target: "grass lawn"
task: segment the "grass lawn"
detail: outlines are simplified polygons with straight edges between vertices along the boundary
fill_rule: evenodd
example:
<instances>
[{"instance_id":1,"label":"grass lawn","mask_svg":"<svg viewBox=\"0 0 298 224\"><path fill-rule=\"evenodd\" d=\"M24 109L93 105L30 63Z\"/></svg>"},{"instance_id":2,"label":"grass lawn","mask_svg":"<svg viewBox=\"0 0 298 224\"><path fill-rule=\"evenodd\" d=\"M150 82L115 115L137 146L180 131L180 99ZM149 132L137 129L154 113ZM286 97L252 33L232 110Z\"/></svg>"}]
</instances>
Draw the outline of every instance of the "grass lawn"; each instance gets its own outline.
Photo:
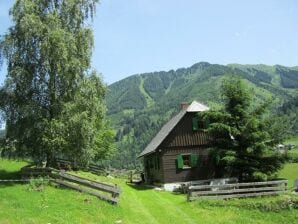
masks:
<instances>
[{"instance_id":1,"label":"grass lawn","mask_svg":"<svg viewBox=\"0 0 298 224\"><path fill-rule=\"evenodd\" d=\"M290 139L286 140L284 144L289 145L287 144L295 145L295 148L290 150L288 150L288 155L291 159L292 161L297 162L298 162L298 136L297 136L295 137L294 137ZM298 173L297 170L297 166L296 169L296 173ZM295 178L298 179L298 177Z\"/></svg>"},{"instance_id":2,"label":"grass lawn","mask_svg":"<svg viewBox=\"0 0 298 224\"><path fill-rule=\"evenodd\" d=\"M125 183L125 180L117 179L109 179L105 177L99 177L93 174L81 172L77 174L104 181L117 183L121 188L122 192L119 205L115 206L91 196L67 189L46 186L44 191L38 192L33 190L29 184L10 184L0 183L0 224L5 223L78 223L150 223L154 224L159 223L170 223L174 224L197 223L295 223L298 218L298 214L297 209L291 208L284 203L290 200L298 201L298 197L290 194L276 197L224 200L203 200L187 203L185 195L175 195L171 193L158 191L149 188L137 186L132 186ZM27 163L22 162L2 160L0 158L0 178L3 179L2 173L5 178L13 178L18 175L17 171ZM295 178L294 171L297 167L290 164L279 174L283 177Z\"/></svg>"},{"instance_id":3,"label":"grass lawn","mask_svg":"<svg viewBox=\"0 0 298 224\"><path fill-rule=\"evenodd\" d=\"M287 140L286 140L284 144L289 145L287 144L295 145L296 147L288 152L290 154L294 154L298 156L298 136L291 138Z\"/></svg>"},{"instance_id":4,"label":"grass lawn","mask_svg":"<svg viewBox=\"0 0 298 224\"><path fill-rule=\"evenodd\" d=\"M289 180L289 181L288 185L290 189L293 189L294 185L294 180L297 179L298 179L298 163L289 163L284 166L284 167L279 173L279 177L285 178Z\"/></svg>"},{"instance_id":5,"label":"grass lawn","mask_svg":"<svg viewBox=\"0 0 298 224\"><path fill-rule=\"evenodd\" d=\"M285 141L285 144L291 144L296 145L297 148L298 146L298 136L294 137L293 137Z\"/></svg>"}]
</instances>

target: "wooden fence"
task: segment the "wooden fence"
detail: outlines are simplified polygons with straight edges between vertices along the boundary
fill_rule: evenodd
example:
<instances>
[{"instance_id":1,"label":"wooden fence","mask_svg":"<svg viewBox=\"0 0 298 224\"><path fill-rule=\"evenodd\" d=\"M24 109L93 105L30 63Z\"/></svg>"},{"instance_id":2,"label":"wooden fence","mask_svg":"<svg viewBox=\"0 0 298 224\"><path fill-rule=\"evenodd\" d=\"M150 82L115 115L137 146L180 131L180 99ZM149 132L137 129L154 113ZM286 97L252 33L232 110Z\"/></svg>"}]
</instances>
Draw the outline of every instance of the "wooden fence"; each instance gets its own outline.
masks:
<instances>
[{"instance_id":1,"label":"wooden fence","mask_svg":"<svg viewBox=\"0 0 298 224\"><path fill-rule=\"evenodd\" d=\"M57 163L57 167L60 169L70 170L74 169L75 170L80 168L75 164L75 162L74 161L58 158L56 159ZM91 172L97 174L104 174L105 172L105 170L100 166L96 164L92 163L90 164L89 164L87 168L89 172Z\"/></svg>"},{"instance_id":2,"label":"wooden fence","mask_svg":"<svg viewBox=\"0 0 298 224\"><path fill-rule=\"evenodd\" d=\"M30 165L28 166L24 166L26 167L21 168L21 171L22 179L25 179L33 177L44 176L49 176L53 169L48 167L43 168L41 167L33 167Z\"/></svg>"},{"instance_id":3,"label":"wooden fence","mask_svg":"<svg viewBox=\"0 0 298 224\"><path fill-rule=\"evenodd\" d=\"M285 193L287 190L288 180L279 180L275 181L260 182L242 183L227 184L219 185L209 185L189 186L187 194L187 200L190 201L200 198L230 198L251 197L255 196L274 195Z\"/></svg>"},{"instance_id":4,"label":"wooden fence","mask_svg":"<svg viewBox=\"0 0 298 224\"><path fill-rule=\"evenodd\" d=\"M91 172L95 174L105 174L105 170L101 167L97 165L93 164L90 164L88 167L89 172Z\"/></svg>"},{"instance_id":5,"label":"wooden fence","mask_svg":"<svg viewBox=\"0 0 298 224\"><path fill-rule=\"evenodd\" d=\"M194 186L211 185L227 184L231 184L238 183L238 178L232 177L231 178L227 178L213 179L200 180L194 181L190 181L189 186L188 184L188 188L190 186Z\"/></svg>"},{"instance_id":6,"label":"wooden fence","mask_svg":"<svg viewBox=\"0 0 298 224\"><path fill-rule=\"evenodd\" d=\"M120 193L120 188L115 185L91 180L82 177L67 173L64 171L57 170L52 168L46 168L25 167L21 169L22 177L23 178L42 176L47 176L51 178L49 180L55 183L72 189L92 195L104 200L113 204L117 204L119 199Z\"/></svg>"},{"instance_id":7,"label":"wooden fence","mask_svg":"<svg viewBox=\"0 0 298 224\"><path fill-rule=\"evenodd\" d=\"M52 182L56 183L60 185L65 186L69 188L93 195L101 199L109 202L113 204L117 204L120 193L120 189L115 185L100 182L91 180L71 174L63 172L52 172L50 176L53 178Z\"/></svg>"}]
</instances>

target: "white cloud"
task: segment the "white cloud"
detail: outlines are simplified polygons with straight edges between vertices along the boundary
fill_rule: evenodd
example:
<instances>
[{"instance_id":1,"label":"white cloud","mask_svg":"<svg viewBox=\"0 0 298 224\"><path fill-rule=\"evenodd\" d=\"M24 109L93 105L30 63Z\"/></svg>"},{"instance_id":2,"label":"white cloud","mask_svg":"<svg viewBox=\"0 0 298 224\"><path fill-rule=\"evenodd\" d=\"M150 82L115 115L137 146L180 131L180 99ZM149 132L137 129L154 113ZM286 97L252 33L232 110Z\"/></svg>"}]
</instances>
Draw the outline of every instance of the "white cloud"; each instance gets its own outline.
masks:
<instances>
[{"instance_id":1,"label":"white cloud","mask_svg":"<svg viewBox=\"0 0 298 224\"><path fill-rule=\"evenodd\" d=\"M236 31L234 34L234 36L239 37L246 37L247 36L247 32L245 31Z\"/></svg>"},{"instance_id":2,"label":"white cloud","mask_svg":"<svg viewBox=\"0 0 298 224\"><path fill-rule=\"evenodd\" d=\"M234 36L235 35L237 37L239 37L241 35L240 32L235 32Z\"/></svg>"}]
</instances>

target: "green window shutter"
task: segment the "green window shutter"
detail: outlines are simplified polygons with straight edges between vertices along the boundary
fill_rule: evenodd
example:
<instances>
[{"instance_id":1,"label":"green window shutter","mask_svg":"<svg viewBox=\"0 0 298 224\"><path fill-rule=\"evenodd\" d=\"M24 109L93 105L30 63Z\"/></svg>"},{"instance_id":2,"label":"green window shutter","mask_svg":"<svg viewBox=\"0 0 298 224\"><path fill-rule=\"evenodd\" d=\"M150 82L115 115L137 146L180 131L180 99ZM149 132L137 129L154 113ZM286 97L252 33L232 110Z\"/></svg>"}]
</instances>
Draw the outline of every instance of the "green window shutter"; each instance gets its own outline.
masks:
<instances>
[{"instance_id":1,"label":"green window shutter","mask_svg":"<svg viewBox=\"0 0 298 224\"><path fill-rule=\"evenodd\" d=\"M199 130L198 119L199 118L195 117L193 118L192 119L192 130L195 131Z\"/></svg>"},{"instance_id":2,"label":"green window shutter","mask_svg":"<svg viewBox=\"0 0 298 224\"><path fill-rule=\"evenodd\" d=\"M183 167L183 160L182 155L178 155L176 156L177 162L177 167L178 169L182 169Z\"/></svg>"},{"instance_id":3,"label":"green window shutter","mask_svg":"<svg viewBox=\"0 0 298 224\"><path fill-rule=\"evenodd\" d=\"M194 154L191 154L191 166L192 168L197 166L198 155Z\"/></svg>"}]
</instances>

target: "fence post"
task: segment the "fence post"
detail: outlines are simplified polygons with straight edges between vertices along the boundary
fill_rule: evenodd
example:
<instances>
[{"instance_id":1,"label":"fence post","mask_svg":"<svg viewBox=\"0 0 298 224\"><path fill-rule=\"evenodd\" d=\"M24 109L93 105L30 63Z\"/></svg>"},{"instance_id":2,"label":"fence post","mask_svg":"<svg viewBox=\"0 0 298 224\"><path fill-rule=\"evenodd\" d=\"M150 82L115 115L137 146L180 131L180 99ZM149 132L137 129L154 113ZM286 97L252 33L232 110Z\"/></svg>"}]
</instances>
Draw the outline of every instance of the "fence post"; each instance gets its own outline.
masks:
<instances>
[{"instance_id":1,"label":"fence post","mask_svg":"<svg viewBox=\"0 0 298 224\"><path fill-rule=\"evenodd\" d=\"M188 187L187 190L187 201L189 202L190 201L191 191L190 187Z\"/></svg>"},{"instance_id":2,"label":"fence post","mask_svg":"<svg viewBox=\"0 0 298 224\"><path fill-rule=\"evenodd\" d=\"M114 198L115 198L119 195L115 192L114 192L111 194L113 199ZM117 184L115 184L115 188L117 188Z\"/></svg>"},{"instance_id":3,"label":"fence post","mask_svg":"<svg viewBox=\"0 0 298 224\"><path fill-rule=\"evenodd\" d=\"M130 174L129 179L130 183L134 182L133 181L133 171L130 171L130 172L129 176Z\"/></svg>"}]
</instances>

